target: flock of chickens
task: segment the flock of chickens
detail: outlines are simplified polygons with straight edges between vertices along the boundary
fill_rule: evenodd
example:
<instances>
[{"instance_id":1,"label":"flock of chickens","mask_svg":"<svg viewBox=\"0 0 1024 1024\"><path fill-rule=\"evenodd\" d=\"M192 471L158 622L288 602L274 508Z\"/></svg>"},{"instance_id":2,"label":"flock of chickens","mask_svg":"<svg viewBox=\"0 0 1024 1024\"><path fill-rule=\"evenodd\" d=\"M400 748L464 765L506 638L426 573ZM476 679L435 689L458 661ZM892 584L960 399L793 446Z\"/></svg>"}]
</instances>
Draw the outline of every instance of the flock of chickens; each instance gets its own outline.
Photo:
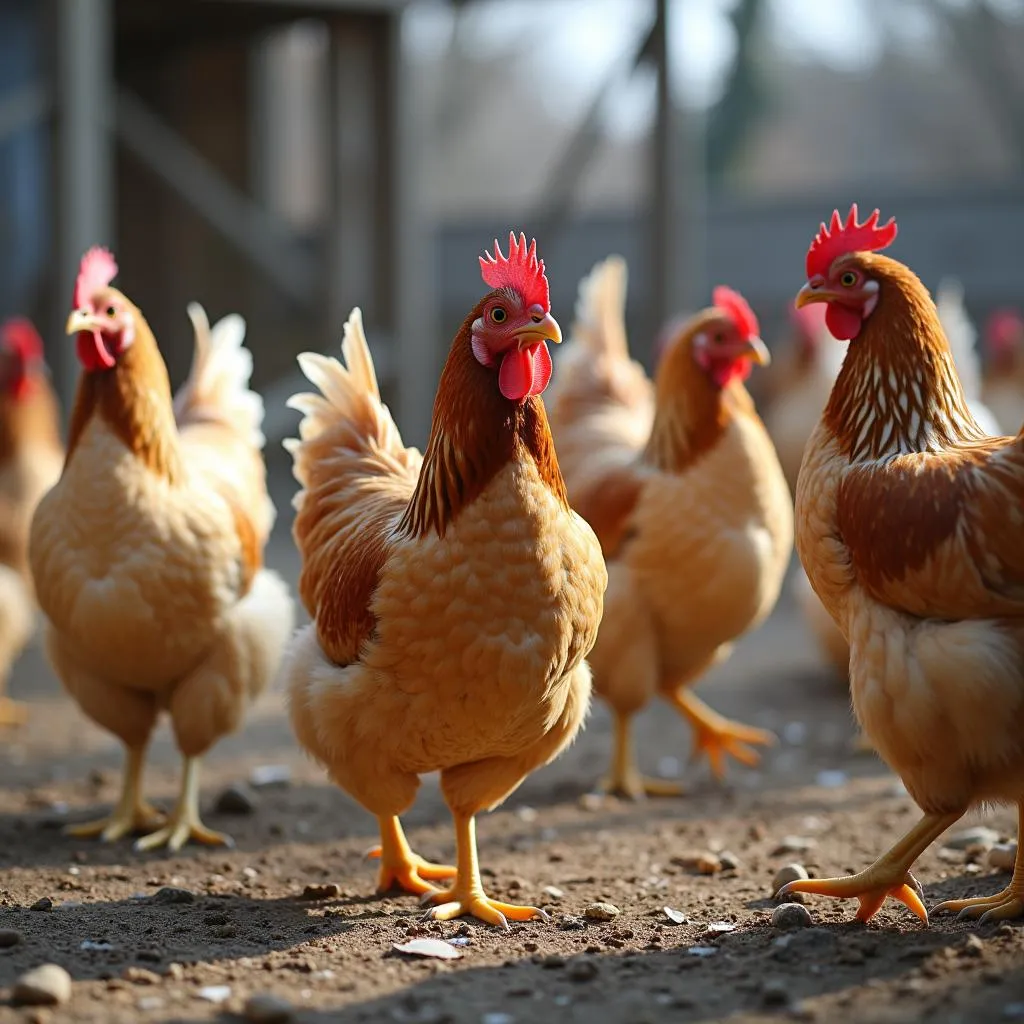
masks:
<instances>
[{"instance_id":1,"label":"flock of chickens","mask_svg":"<svg viewBox=\"0 0 1024 1024\"><path fill-rule=\"evenodd\" d=\"M4 325L0 358L0 664L4 679L43 610L46 652L63 685L89 717L123 741L126 757L121 798L107 818L69 830L111 841L139 832L136 849L231 843L200 820L198 763L276 676L283 680L298 742L380 822L380 891L396 887L421 896L436 920L471 914L498 927L545 914L488 898L476 856L475 815L500 804L532 771L554 759L582 728L593 688L613 710L616 740L604 788L632 796L676 792L674 784L640 775L631 748L631 717L658 695L685 717L717 776L728 756L753 765L772 734L719 716L689 688L774 608L796 540L807 617L845 678L867 740L902 778L925 817L876 863L854 876L791 882L782 891L857 898L865 921L892 895L927 922L913 860L972 805L1024 800L1024 432L1024 321L998 313L988 330L986 374L977 371L973 331L955 287L943 286L937 306L909 268L879 253L896 237L896 222L857 221L857 208L822 225L806 256L806 283L795 299L788 363L772 367L766 430L744 385L753 367L770 362L754 312L737 292L719 286L709 307L672 328L653 380L630 357L624 323L626 264L613 256L581 282L575 323L555 379L549 345L563 341L536 246L521 236L479 260L487 292L463 320L442 370L426 452L405 446L380 395L358 308L344 325L343 361L307 353L298 361L317 392L290 399L302 416L298 438L287 442L299 486L293 535L303 560L298 592L312 622L295 632L293 600L282 578L262 565L274 517L261 456L263 401L249 389L252 362L237 315L210 326L200 306L189 307L197 344L190 378L173 397L164 362L143 313L112 284L118 267L105 249L83 256L67 326L83 366L64 450L38 335L25 320ZM454 820L457 864L429 863L412 852L400 825L424 773L436 772ZM169 816L145 802L142 782L148 740L162 711L168 712L183 761L180 796ZM1007 889L995 896L941 906L987 920L1024 915L1024 852ZM20 724L25 711L0 693L0 725Z\"/></svg>"}]
</instances>

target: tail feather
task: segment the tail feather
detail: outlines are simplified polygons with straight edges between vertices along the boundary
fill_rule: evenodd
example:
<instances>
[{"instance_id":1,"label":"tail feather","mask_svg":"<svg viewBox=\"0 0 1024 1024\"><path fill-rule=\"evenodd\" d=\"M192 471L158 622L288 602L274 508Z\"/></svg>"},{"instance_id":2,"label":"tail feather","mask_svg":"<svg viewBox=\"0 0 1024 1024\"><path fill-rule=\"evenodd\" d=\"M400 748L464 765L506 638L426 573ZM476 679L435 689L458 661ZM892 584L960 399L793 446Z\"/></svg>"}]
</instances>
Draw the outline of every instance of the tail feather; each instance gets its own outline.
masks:
<instances>
[{"instance_id":1,"label":"tail feather","mask_svg":"<svg viewBox=\"0 0 1024 1024\"><path fill-rule=\"evenodd\" d=\"M625 306L628 275L627 264L621 256L612 255L595 265L589 274L581 280L578 292L572 336L594 356L605 354L627 360L629 355L625 324Z\"/></svg>"},{"instance_id":2,"label":"tail feather","mask_svg":"<svg viewBox=\"0 0 1024 1024\"><path fill-rule=\"evenodd\" d=\"M189 377L174 398L174 411L179 428L198 423L218 423L227 427L258 450L264 446L265 439L261 429L264 413L263 399L249 387L253 368L252 353L244 347L245 323L242 317L236 314L227 315L211 328L205 311L199 303L190 303L187 310L195 332L195 353Z\"/></svg>"}]
</instances>

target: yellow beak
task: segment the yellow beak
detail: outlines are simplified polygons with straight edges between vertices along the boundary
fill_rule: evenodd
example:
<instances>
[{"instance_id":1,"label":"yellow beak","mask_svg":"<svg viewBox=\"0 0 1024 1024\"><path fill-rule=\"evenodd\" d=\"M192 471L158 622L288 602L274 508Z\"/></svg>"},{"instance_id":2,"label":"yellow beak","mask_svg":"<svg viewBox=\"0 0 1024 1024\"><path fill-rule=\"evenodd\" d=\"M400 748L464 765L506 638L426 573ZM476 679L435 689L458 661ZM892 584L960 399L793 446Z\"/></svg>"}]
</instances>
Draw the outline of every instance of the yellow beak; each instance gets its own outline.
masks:
<instances>
[{"instance_id":1,"label":"yellow beak","mask_svg":"<svg viewBox=\"0 0 1024 1024\"><path fill-rule=\"evenodd\" d=\"M97 324L94 317L87 313L80 310L74 310L69 316L66 326L66 331L67 335L73 335L83 332L91 332L99 329L99 324Z\"/></svg>"},{"instance_id":2,"label":"yellow beak","mask_svg":"<svg viewBox=\"0 0 1024 1024\"><path fill-rule=\"evenodd\" d=\"M515 333L515 337L520 350L547 341L557 344L562 343L562 333L556 320L548 313L539 321L533 322Z\"/></svg>"},{"instance_id":3,"label":"yellow beak","mask_svg":"<svg viewBox=\"0 0 1024 1024\"><path fill-rule=\"evenodd\" d=\"M823 287L814 287L808 282L800 289L795 298L794 304L797 309L812 303L819 302L825 302L840 301L842 297L836 293Z\"/></svg>"},{"instance_id":4,"label":"yellow beak","mask_svg":"<svg viewBox=\"0 0 1024 1024\"><path fill-rule=\"evenodd\" d=\"M768 348L760 337L755 336L746 339L746 349L741 353L759 366L766 366L770 364L771 358Z\"/></svg>"}]
</instances>

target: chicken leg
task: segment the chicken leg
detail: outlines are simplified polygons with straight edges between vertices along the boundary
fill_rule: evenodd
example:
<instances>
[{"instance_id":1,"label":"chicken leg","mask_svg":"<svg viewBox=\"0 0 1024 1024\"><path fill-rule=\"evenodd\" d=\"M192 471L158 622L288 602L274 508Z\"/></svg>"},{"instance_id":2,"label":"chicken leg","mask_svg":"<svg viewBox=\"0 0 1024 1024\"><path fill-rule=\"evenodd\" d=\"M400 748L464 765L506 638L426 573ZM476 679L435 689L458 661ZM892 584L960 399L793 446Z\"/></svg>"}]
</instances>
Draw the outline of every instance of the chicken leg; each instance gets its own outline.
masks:
<instances>
[{"instance_id":1,"label":"chicken leg","mask_svg":"<svg viewBox=\"0 0 1024 1024\"><path fill-rule=\"evenodd\" d=\"M540 908L508 904L490 899L484 892L477 858L475 817L457 814L454 816L457 845L457 872L453 886L446 890L427 893L422 901L438 904L426 912L426 918L443 921L470 914L489 924L508 930L508 919L526 921L538 918L547 920L548 915Z\"/></svg>"},{"instance_id":2,"label":"chicken leg","mask_svg":"<svg viewBox=\"0 0 1024 1024\"><path fill-rule=\"evenodd\" d=\"M136 748L127 748L122 781L122 791L118 803L108 817L77 825L69 825L64 830L66 835L81 838L99 837L104 842L116 841L133 832L146 831L160 827L166 819L164 814L142 799L142 778L145 756L145 746Z\"/></svg>"},{"instance_id":3,"label":"chicken leg","mask_svg":"<svg viewBox=\"0 0 1024 1024\"><path fill-rule=\"evenodd\" d=\"M793 881L780 888L776 898L798 892L842 898L857 898L860 904L856 918L866 923L879 910L888 895L905 905L927 925L928 913L921 899L922 891L920 885L910 872L911 866L930 843L962 816L962 812L944 815L927 814L885 854L863 871L851 876Z\"/></svg>"},{"instance_id":4,"label":"chicken leg","mask_svg":"<svg viewBox=\"0 0 1024 1024\"><path fill-rule=\"evenodd\" d=\"M634 800L640 800L647 796L680 796L684 791L683 785L677 783L643 776L637 768L632 747L631 716L614 710L614 744L612 762L609 773L599 782L599 788L602 792L619 794Z\"/></svg>"},{"instance_id":5,"label":"chicken leg","mask_svg":"<svg viewBox=\"0 0 1024 1024\"><path fill-rule=\"evenodd\" d=\"M773 745L777 739L771 732L732 721L714 711L689 690L680 690L668 696L669 701L690 724L694 731L694 741L692 759L696 759L703 753L707 755L715 778L721 781L725 774L724 756L728 754L747 766L753 766L759 763L761 755L748 744Z\"/></svg>"},{"instance_id":6,"label":"chicken leg","mask_svg":"<svg viewBox=\"0 0 1024 1024\"><path fill-rule=\"evenodd\" d=\"M199 810L199 773L200 759L196 757L185 757L183 761L183 774L179 798L166 826L137 840L134 847L137 852L151 851L165 845L171 852L176 852L191 839L203 845L234 847L234 842L230 836L206 828L202 823Z\"/></svg>"},{"instance_id":7,"label":"chicken leg","mask_svg":"<svg viewBox=\"0 0 1024 1024\"><path fill-rule=\"evenodd\" d=\"M935 913L951 912L957 914L959 919L980 919L978 923L985 924L1016 918L1024 917L1024 849L1021 841L1024 836L1024 802L1018 806L1018 843L1012 878L1006 888L1000 892L991 896L945 901L933 909Z\"/></svg>"},{"instance_id":8,"label":"chicken leg","mask_svg":"<svg viewBox=\"0 0 1024 1024\"><path fill-rule=\"evenodd\" d=\"M22 725L27 721L28 715L26 706L22 703L13 701L5 696L0 695L0 727L9 726L13 727Z\"/></svg>"},{"instance_id":9,"label":"chicken leg","mask_svg":"<svg viewBox=\"0 0 1024 1024\"><path fill-rule=\"evenodd\" d=\"M436 864L426 861L414 854L409 845L397 816L379 817L382 845L369 851L369 857L381 859L381 864L377 892L382 894L394 888L398 888L422 896L439 891L429 881L450 879L456 876L456 868L449 865Z\"/></svg>"}]
</instances>

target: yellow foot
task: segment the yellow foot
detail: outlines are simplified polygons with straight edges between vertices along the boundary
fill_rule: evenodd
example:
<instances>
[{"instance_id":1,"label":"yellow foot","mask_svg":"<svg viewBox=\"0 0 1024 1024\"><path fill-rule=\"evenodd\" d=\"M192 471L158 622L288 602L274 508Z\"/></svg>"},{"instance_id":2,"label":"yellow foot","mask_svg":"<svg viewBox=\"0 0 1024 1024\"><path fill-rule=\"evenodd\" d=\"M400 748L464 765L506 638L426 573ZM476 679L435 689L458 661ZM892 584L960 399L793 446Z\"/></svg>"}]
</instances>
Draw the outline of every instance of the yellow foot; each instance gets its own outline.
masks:
<instances>
[{"instance_id":1,"label":"yellow foot","mask_svg":"<svg viewBox=\"0 0 1024 1024\"><path fill-rule=\"evenodd\" d=\"M671 797L684 795L685 788L681 783L644 776L633 766L632 768L611 772L598 783L599 792L622 796L632 800L641 800L647 797Z\"/></svg>"},{"instance_id":2,"label":"yellow foot","mask_svg":"<svg viewBox=\"0 0 1024 1024\"><path fill-rule=\"evenodd\" d=\"M729 755L746 766L756 766L760 760L760 753L752 748L750 744L769 746L776 743L776 737L771 732L728 720L716 715L714 719L694 725L695 732L692 759L697 760L701 754L707 754L712 772L717 780L722 780L725 775L725 756Z\"/></svg>"},{"instance_id":3,"label":"yellow foot","mask_svg":"<svg viewBox=\"0 0 1024 1024\"><path fill-rule=\"evenodd\" d=\"M22 725L28 720L28 712L25 705L0 696L0 727L9 726L14 727Z\"/></svg>"},{"instance_id":4,"label":"yellow foot","mask_svg":"<svg viewBox=\"0 0 1024 1024\"><path fill-rule=\"evenodd\" d=\"M172 852L178 852L190 839L202 845L234 847L234 840L228 835L214 831L205 827L197 816L176 813L167 826L137 840L134 846L135 852L146 852L165 846Z\"/></svg>"},{"instance_id":5,"label":"yellow foot","mask_svg":"<svg viewBox=\"0 0 1024 1024\"><path fill-rule=\"evenodd\" d=\"M979 923L984 924L1024 917L1024 897L1011 886L999 893L988 897L981 897L958 900L945 901L934 908L934 913L956 913L959 920L979 919Z\"/></svg>"},{"instance_id":6,"label":"yellow foot","mask_svg":"<svg viewBox=\"0 0 1024 1024\"><path fill-rule=\"evenodd\" d=\"M67 826L64 830L65 835L80 838L98 838L104 842L114 842L130 834L149 831L161 827L166 821L166 814L142 800L134 808L127 810L116 808L110 816L90 822Z\"/></svg>"},{"instance_id":7,"label":"yellow foot","mask_svg":"<svg viewBox=\"0 0 1024 1024\"><path fill-rule=\"evenodd\" d=\"M870 868L855 875L835 878L799 880L788 883L778 891L777 896L782 897L797 892L841 898L857 898L860 904L856 918L865 923L880 909L886 897L891 897L904 904L924 923L928 924L928 914L921 898L923 891L919 883L909 871L901 877L886 878L884 872Z\"/></svg>"},{"instance_id":8,"label":"yellow foot","mask_svg":"<svg viewBox=\"0 0 1024 1024\"><path fill-rule=\"evenodd\" d=\"M508 904L490 899L481 890L466 891L457 887L424 895L423 901L437 904L426 912L425 917L433 920L446 921L462 916L471 915L489 924L508 930L508 920L525 921L536 919L549 920L548 915L540 908Z\"/></svg>"},{"instance_id":9,"label":"yellow foot","mask_svg":"<svg viewBox=\"0 0 1024 1024\"><path fill-rule=\"evenodd\" d=\"M395 889L399 889L421 896L438 892L437 888L429 883L434 880L447 880L455 877L457 869L453 866L433 863L412 854L407 857L401 857L381 864L377 890L379 895ZM373 859L381 859L382 847L378 846L368 851L367 856Z\"/></svg>"}]
</instances>

